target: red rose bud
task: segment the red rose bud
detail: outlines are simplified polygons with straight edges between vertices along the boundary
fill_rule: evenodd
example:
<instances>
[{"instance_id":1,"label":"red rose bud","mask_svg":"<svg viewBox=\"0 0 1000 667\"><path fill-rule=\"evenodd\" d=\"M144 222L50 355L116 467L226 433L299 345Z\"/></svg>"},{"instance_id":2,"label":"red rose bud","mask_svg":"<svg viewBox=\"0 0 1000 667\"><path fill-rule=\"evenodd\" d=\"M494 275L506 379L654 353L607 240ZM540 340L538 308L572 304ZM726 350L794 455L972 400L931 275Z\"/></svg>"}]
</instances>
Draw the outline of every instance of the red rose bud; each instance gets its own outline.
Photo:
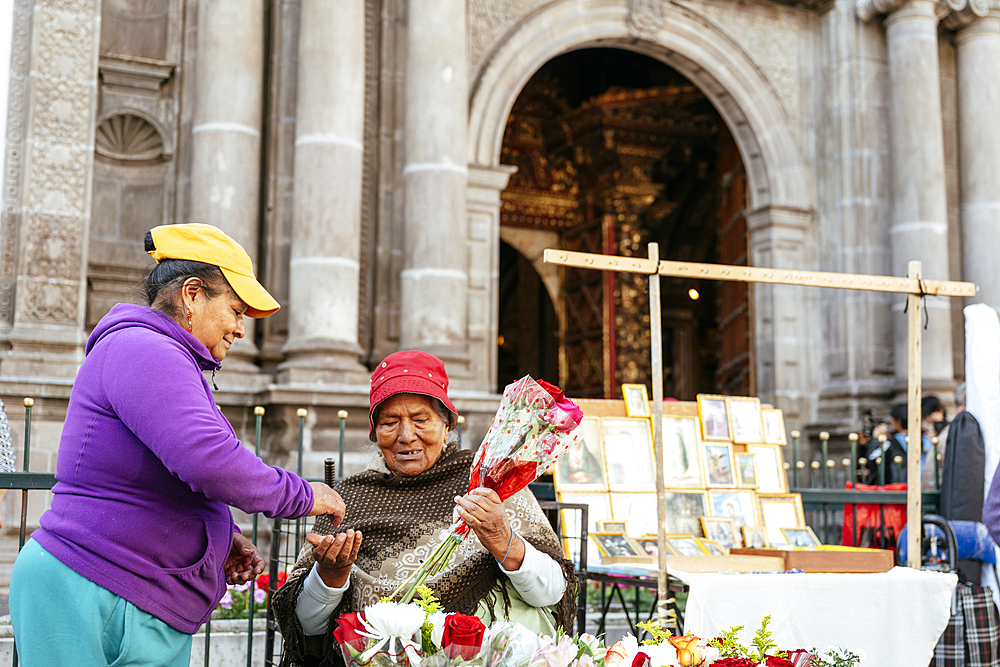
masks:
<instances>
[{"instance_id":1,"label":"red rose bud","mask_svg":"<svg viewBox=\"0 0 1000 667\"><path fill-rule=\"evenodd\" d=\"M359 612L356 612L343 615L336 619L337 626L333 631L334 636L338 644L349 644L364 643L364 637L359 633L364 630Z\"/></svg>"},{"instance_id":2,"label":"red rose bud","mask_svg":"<svg viewBox=\"0 0 1000 667\"><path fill-rule=\"evenodd\" d=\"M785 658L773 656L766 656L766 667L794 667L794 664L789 660Z\"/></svg>"},{"instance_id":3,"label":"red rose bud","mask_svg":"<svg viewBox=\"0 0 1000 667\"><path fill-rule=\"evenodd\" d=\"M646 654L642 652L638 652L634 658L631 667L651 667L651 661L650 657Z\"/></svg>"},{"instance_id":4,"label":"red rose bud","mask_svg":"<svg viewBox=\"0 0 1000 667\"><path fill-rule=\"evenodd\" d=\"M558 387L544 380L537 380L538 384L557 402L564 400L564 392Z\"/></svg>"},{"instance_id":5,"label":"red rose bud","mask_svg":"<svg viewBox=\"0 0 1000 667\"><path fill-rule=\"evenodd\" d=\"M442 647L450 658L460 657L464 660L471 660L480 650L486 627L478 617L459 614L450 614L445 617L442 638Z\"/></svg>"}]
</instances>

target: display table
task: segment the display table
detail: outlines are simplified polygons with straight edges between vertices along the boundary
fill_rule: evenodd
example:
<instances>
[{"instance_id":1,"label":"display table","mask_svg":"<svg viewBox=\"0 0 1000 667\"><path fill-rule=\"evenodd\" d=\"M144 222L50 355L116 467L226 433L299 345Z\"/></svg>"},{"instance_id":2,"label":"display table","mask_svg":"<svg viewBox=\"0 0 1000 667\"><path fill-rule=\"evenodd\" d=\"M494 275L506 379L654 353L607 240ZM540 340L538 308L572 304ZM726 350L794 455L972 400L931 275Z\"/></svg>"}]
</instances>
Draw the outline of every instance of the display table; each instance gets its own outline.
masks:
<instances>
[{"instance_id":1,"label":"display table","mask_svg":"<svg viewBox=\"0 0 1000 667\"><path fill-rule=\"evenodd\" d=\"M778 645L785 649L836 646L863 651L866 657L862 664L871 667L924 667L929 663L935 646L950 617L950 606L957 579L956 574L922 571L898 566L884 573L786 573L730 574L688 573L671 570L670 575L688 584L689 590L683 629L704 638L737 625L745 626L740 638L747 645L766 614L771 616L770 628Z\"/></svg>"}]
</instances>

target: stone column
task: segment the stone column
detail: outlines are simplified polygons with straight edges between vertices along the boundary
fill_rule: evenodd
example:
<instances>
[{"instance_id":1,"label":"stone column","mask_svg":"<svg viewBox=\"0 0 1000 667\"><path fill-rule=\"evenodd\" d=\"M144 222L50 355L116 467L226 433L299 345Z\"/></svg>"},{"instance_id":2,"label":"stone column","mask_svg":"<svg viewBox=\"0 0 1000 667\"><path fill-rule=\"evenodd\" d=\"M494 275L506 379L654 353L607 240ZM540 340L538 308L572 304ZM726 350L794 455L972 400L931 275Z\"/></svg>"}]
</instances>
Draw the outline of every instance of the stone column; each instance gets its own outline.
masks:
<instances>
[{"instance_id":1,"label":"stone column","mask_svg":"<svg viewBox=\"0 0 1000 667\"><path fill-rule=\"evenodd\" d=\"M188 221L208 223L219 227L243 246L252 259L258 258L259 203L264 51L264 3L235 0L216 0L198 4L197 51L194 76L194 109L192 129L191 182ZM257 353L254 337L256 327L253 319L246 318L246 337L237 341L224 362L226 370L217 380L220 384L246 383L247 377L234 377L234 369L241 375L257 371L252 362ZM260 273L255 262L255 273Z\"/></svg>"},{"instance_id":2,"label":"stone column","mask_svg":"<svg viewBox=\"0 0 1000 667\"><path fill-rule=\"evenodd\" d=\"M889 70L892 215L890 225L891 265L892 275L905 276L909 260L921 260L924 278L944 280L951 279L948 270L948 236L942 114L939 74L936 2L932 0L908 0L902 3L867 3L859 3L859 13L864 20L877 11L890 12L885 20ZM928 326L923 334L923 378L926 392L945 391L954 385L950 307L946 297L926 297ZM908 365L907 319L904 313L905 299L899 298L893 308L895 379L897 391L905 391Z\"/></svg>"},{"instance_id":3,"label":"stone column","mask_svg":"<svg viewBox=\"0 0 1000 667\"><path fill-rule=\"evenodd\" d=\"M468 355L466 350L468 299L466 184L467 180L466 140L468 117L468 95L466 49L466 0L409 0L405 108L405 164L403 172L405 203L400 309L400 347L417 348L439 355L458 379L467 373Z\"/></svg>"},{"instance_id":4,"label":"stone column","mask_svg":"<svg viewBox=\"0 0 1000 667\"><path fill-rule=\"evenodd\" d=\"M303 0L301 5L296 116L294 190L289 299L289 337L284 351L289 357L279 368L278 381L294 382L323 381L367 383L368 373L358 360L362 350L358 343L360 246L365 84L365 5L363 0Z\"/></svg>"},{"instance_id":5,"label":"stone column","mask_svg":"<svg viewBox=\"0 0 1000 667\"><path fill-rule=\"evenodd\" d=\"M963 256L963 279L977 283L981 291L969 302L986 304L1000 310L1000 169L1000 52L1000 2L994 2L991 9L972 16L969 24L959 30L956 37L958 78L960 189Z\"/></svg>"},{"instance_id":6,"label":"stone column","mask_svg":"<svg viewBox=\"0 0 1000 667\"><path fill-rule=\"evenodd\" d=\"M69 3L41 0L28 9L19 3L15 18L12 98L9 140L24 140L19 151L7 151L3 188L3 215L0 230L0 320L0 338L11 346L0 359L3 376L38 379L54 377L73 378L83 358L88 242L90 230L101 3L90 0Z\"/></svg>"}]
</instances>

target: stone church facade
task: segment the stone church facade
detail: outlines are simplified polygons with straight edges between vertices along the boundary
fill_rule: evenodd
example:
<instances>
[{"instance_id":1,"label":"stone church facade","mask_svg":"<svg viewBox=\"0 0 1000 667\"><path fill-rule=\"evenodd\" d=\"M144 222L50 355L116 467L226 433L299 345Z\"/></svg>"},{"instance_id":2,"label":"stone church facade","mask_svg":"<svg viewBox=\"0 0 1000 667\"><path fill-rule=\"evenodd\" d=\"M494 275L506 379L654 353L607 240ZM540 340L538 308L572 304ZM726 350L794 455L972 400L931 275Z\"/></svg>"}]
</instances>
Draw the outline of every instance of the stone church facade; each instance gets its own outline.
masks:
<instances>
[{"instance_id":1,"label":"stone church facade","mask_svg":"<svg viewBox=\"0 0 1000 667\"><path fill-rule=\"evenodd\" d=\"M198 220L218 225L248 248L262 281L284 305L277 315L250 326L218 376L218 402L242 434L253 435L252 406L266 406L264 456L293 466L298 407L306 407L306 473L318 476L320 461L337 448L338 410L348 409L348 473L362 463L369 369L394 349L422 348L445 359L470 441L484 434L506 376L529 371L558 377L576 395L616 397L620 382L648 382L648 312L642 285L618 274L590 281L541 263L542 248L561 247L646 256L645 241L659 240L662 258L836 272L905 275L908 260L920 259L925 278L976 281L977 302L1000 304L1000 4L995 0L749 0L153 0L15 0L0 226L0 394L16 422L20 396L36 398L36 469L52 468L61 419L88 332L116 301L130 300L150 261L140 246L144 232L158 224ZM788 428L841 433L858 428L860 409L884 411L906 382L904 299L883 294L782 286L712 288L707 316L681 301L693 286L684 283L671 316L670 394L688 400L697 392L751 393L784 410ZM928 298L923 362L925 390L946 397L965 372L960 300ZM518 290L505 292L505 278L520 275ZM506 359L504 342L516 338L519 348Z\"/></svg>"}]
</instances>

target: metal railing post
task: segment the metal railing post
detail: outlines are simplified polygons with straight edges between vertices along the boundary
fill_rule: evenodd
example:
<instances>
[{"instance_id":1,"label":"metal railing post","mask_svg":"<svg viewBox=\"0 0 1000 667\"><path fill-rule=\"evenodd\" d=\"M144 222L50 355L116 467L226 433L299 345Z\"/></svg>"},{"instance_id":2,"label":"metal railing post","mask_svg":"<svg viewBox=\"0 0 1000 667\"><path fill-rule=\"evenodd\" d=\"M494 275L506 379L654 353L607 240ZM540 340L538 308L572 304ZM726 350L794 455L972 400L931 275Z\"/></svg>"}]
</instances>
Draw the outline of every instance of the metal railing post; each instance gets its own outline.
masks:
<instances>
[{"instance_id":1,"label":"metal railing post","mask_svg":"<svg viewBox=\"0 0 1000 667\"><path fill-rule=\"evenodd\" d=\"M346 431L346 421L349 413L345 410L338 411L339 427L339 455L337 468L343 476L344 464L345 433Z\"/></svg>"},{"instance_id":2,"label":"metal railing post","mask_svg":"<svg viewBox=\"0 0 1000 667\"><path fill-rule=\"evenodd\" d=\"M299 408L296 412L298 419L297 458L297 475L302 478L303 470L304 432L304 423L308 413L307 409ZM302 519L296 519L295 542L295 554L298 554L301 548Z\"/></svg>"},{"instance_id":3,"label":"metal railing post","mask_svg":"<svg viewBox=\"0 0 1000 667\"><path fill-rule=\"evenodd\" d=\"M792 443L792 452L793 468L792 472L793 476L793 487L799 487L798 476L798 470L802 467L798 465L798 442L800 435L800 431L796 430L791 431Z\"/></svg>"}]
</instances>

